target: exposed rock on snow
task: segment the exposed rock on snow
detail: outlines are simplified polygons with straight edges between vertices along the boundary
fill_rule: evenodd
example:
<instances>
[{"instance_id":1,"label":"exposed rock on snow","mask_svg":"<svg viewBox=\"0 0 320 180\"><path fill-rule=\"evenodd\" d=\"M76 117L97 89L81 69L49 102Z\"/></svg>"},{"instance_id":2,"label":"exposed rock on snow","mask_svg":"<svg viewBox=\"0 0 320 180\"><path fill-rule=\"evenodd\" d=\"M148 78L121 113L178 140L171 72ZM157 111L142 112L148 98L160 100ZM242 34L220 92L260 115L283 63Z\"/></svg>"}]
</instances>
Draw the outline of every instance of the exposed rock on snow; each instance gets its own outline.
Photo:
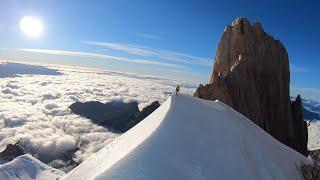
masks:
<instances>
[{"instance_id":1,"label":"exposed rock on snow","mask_svg":"<svg viewBox=\"0 0 320 180\"><path fill-rule=\"evenodd\" d=\"M289 85L290 81L289 62L287 53L281 42L275 39L264 31L260 23L254 23L252 26L246 18L239 18L233 22L231 26L227 26L223 35L218 45L212 74L210 78L209 84L204 86L200 85L194 95L199 98L222 101L247 117L274 137L285 144L306 155L307 149L304 137L302 141L296 139L300 139L295 132L301 132L306 133L307 129L301 117L292 117L292 115L299 115L301 107L293 105L298 112L292 112L289 94Z\"/></svg>"},{"instance_id":2,"label":"exposed rock on snow","mask_svg":"<svg viewBox=\"0 0 320 180\"><path fill-rule=\"evenodd\" d=\"M316 150L309 151L311 152L309 154L317 165L320 166L320 149L318 149Z\"/></svg>"},{"instance_id":3,"label":"exposed rock on snow","mask_svg":"<svg viewBox=\"0 0 320 180\"><path fill-rule=\"evenodd\" d=\"M19 144L20 143L15 143L17 144L8 144L4 150L0 153L0 157L1 159L6 161L10 161L19 156L24 154L24 152L22 148Z\"/></svg>"},{"instance_id":4,"label":"exposed rock on snow","mask_svg":"<svg viewBox=\"0 0 320 180\"><path fill-rule=\"evenodd\" d=\"M310 164L310 160L275 139L245 117L220 101L208 101L183 94L179 94L171 97L145 119L92 156L62 178L66 180L97 179L291 179L303 179L299 166L301 163Z\"/></svg>"},{"instance_id":5,"label":"exposed rock on snow","mask_svg":"<svg viewBox=\"0 0 320 180\"><path fill-rule=\"evenodd\" d=\"M304 179L305 180L319 180L320 178L320 166L314 165L303 165L305 164L301 165L301 169Z\"/></svg>"},{"instance_id":6,"label":"exposed rock on snow","mask_svg":"<svg viewBox=\"0 0 320 180\"><path fill-rule=\"evenodd\" d=\"M50 167L32 156L28 154L20 156L17 157L13 160L7 163L3 164L0 165L0 179L3 180L14 180L18 179L29 180L33 179L42 180L55 180L61 178L64 174L65 173L61 171Z\"/></svg>"},{"instance_id":7,"label":"exposed rock on snow","mask_svg":"<svg viewBox=\"0 0 320 180\"><path fill-rule=\"evenodd\" d=\"M111 130L115 130L116 132L120 132L122 133L128 130L134 126L150 114L156 109L160 106L158 101L153 102L152 104L146 107L140 112L138 107L138 103L136 101L127 103L114 101L106 103L105 104L100 102L94 101L89 102L84 103L78 102L73 103L69 108L71 109L73 113L80 115L92 120L95 124L101 125Z\"/></svg>"}]
</instances>

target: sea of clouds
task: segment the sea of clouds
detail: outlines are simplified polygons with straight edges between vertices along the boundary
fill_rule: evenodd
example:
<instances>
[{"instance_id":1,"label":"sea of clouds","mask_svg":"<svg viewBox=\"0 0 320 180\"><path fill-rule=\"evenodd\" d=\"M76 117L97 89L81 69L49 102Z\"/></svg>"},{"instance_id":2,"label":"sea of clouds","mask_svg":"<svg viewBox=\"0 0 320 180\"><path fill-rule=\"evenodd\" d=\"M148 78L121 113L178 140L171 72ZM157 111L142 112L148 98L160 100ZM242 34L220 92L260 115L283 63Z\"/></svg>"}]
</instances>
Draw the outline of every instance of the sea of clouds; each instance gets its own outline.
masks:
<instances>
[{"instance_id":1,"label":"sea of clouds","mask_svg":"<svg viewBox=\"0 0 320 180\"><path fill-rule=\"evenodd\" d=\"M74 114L68 108L71 104L77 101L95 101L108 102L113 100L126 102L131 101L138 101L140 110L141 109L157 99L161 103L165 101L174 91L177 84L180 84L183 92L192 94L195 90L196 84L164 78L153 77L109 71L87 70L60 68L59 70L64 75L21 75L17 77L0 78L0 150L4 149L7 144L19 141L25 150L44 162L56 167L65 168L70 155L74 154L73 162L80 163L94 153L119 136L119 134L114 134L103 127L93 124L90 120Z\"/></svg>"},{"instance_id":2,"label":"sea of clouds","mask_svg":"<svg viewBox=\"0 0 320 180\"><path fill-rule=\"evenodd\" d=\"M159 77L155 77L133 74L109 71L69 68L63 67L55 67L63 75L32 75L28 74L4 78L0 78L0 151L4 149L8 143L15 143L19 141L25 150L42 161L54 167L67 171L71 169L74 164L80 163L91 155L96 152L119 136L119 134L112 133L105 128L92 123L90 120L79 116L72 113L68 107L73 103L77 101L99 101L103 102L116 101L138 101L140 110L141 109L157 99L161 103L165 101L175 90L177 84L181 84L181 91L192 95L195 91L198 84ZM309 127L309 149L316 149L320 147L320 122L313 122Z\"/></svg>"}]
</instances>

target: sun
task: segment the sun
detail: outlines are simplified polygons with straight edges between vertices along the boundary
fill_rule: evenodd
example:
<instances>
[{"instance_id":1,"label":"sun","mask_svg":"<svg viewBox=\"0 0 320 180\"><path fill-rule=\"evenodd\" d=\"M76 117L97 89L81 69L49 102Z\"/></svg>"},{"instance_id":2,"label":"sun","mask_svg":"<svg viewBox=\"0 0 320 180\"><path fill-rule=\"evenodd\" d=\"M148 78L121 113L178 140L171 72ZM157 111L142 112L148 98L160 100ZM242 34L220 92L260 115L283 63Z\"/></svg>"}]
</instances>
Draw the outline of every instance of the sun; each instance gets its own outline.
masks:
<instances>
[{"instance_id":1,"label":"sun","mask_svg":"<svg viewBox=\"0 0 320 180\"><path fill-rule=\"evenodd\" d=\"M43 26L42 22L38 19L34 17L28 16L26 16L21 19L19 25L20 23L20 28L25 35L29 37L40 37L42 34L43 30Z\"/></svg>"}]
</instances>

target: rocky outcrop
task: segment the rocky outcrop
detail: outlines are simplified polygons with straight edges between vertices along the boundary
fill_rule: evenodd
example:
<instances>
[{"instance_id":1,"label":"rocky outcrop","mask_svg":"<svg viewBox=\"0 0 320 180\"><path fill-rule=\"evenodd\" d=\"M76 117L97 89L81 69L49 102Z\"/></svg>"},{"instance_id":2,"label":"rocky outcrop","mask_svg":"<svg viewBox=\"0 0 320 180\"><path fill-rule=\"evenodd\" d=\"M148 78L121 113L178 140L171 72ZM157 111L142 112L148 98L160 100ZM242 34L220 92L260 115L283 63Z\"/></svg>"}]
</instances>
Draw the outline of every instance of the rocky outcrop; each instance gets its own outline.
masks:
<instances>
[{"instance_id":1,"label":"rocky outcrop","mask_svg":"<svg viewBox=\"0 0 320 180\"><path fill-rule=\"evenodd\" d=\"M153 102L149 105L143 108L141 112L138 113L135 121L133 126L137 124L148 116L160 106L160 105L159 101L155 101Z\"/></svg>"},{"instance_id":2,"label":"rocky outcrop","mask_svg":"<svg viewBox=\"0 0 320 180\"><path fill-rule=\"evenodd\" d=\"M297 150L303 154L307 155L308 153L307 147L308 139L307 124L303 119L303 111L301 99L300 95L298 95L295 101L292 102L291 105L292 118L293 132L292 140L293 144L292 143L293 148Z\"/></svg>"},{"instance_id":3,"label":"rocky outcrop","mask_svg":"<svg viewBox=\"0 0 320 180\"><path fill-rule=\"evenodd\" d=\"M309 154L313 161L313 164L301 164L300 168L303 176L305 180L319 180L320 178L320 151L319 149L317 150L313 150L309 152Z\"/></svg>"},{"instance_id":4,"label":"rocky outcrop","mask_svg":"<svg viewBox=\"0 0 320 180\"><path fill-rule=\"evenodd\" d=\"M298 131L307 131L306 127L296 126L293 124L298 122L302 125L303 119L296 116L294 121L292 116L289 92L290 75L288 55L284 47L280 41L265 33L260 23L254 23L252 26L246 18L239 18L233 22L231 26L227 26L219 43L217 49L213 70L208 84L204 86L200 85L194 95L199 98L222 101L247 117L274 137L285 144L290 146L302 153L307 151L301 150L300 145L296 145L296 136L294 133Z\"/></svg>"},{"instance_id":5,"label":"rocky outcrop","mask_svg":"<svg viewBox=\"0 0 320 180\"><path fill-rule=\"evenodd\" d=\"M318 164L316 165L320 166L320 149L316 149L318 150L313 150L309 152L309 154L312 158L315 164Z\"/></svg>"},{"instance_id":6,"label":"rocky outcrop","mask_svg":"<svg viewBox=\"0 0 320 180\"><path fill-rule=\"evenodd\" d=\"M127 103L121 102L116 102L114 101L106 103L102 103L97 101L92 101L90 102L84 102L86 103L78 102L74 103L69 107L73 113L80 115L89 119L93 122L97 124L105 127L116 132L122 133L125 132L137 124L151 113L160 106L158 101L153 102L152 104L146 107L140 112L138 106L138 102L131 102Z\"/></svg>"},{"instance_id":7,"label":"rocky outcrop","mask_svg":"<svg viewBox=\"0 0 320 180\"><path fill-rule=\"evenodd\" d=\"M139 114L137 118L140 121L144 119L154 111L160 106L160 103L157 101L152 102L150 105L149 105L142 109L142 110Z\"/></svg>"},{"instance_id":8,"label":"rocky outcrop","mask_svg":"<svg viewBox=\"0 0 320 180\"><path fill-rule=\"evenodd\" d=\"M22 148L19 144L20 143L17 143L13 144L8 144L4 150L0 153L0 158L3 160L7 161L11 161L15 158L21 155L25 154Z\"/></svg>"}]
</instances>

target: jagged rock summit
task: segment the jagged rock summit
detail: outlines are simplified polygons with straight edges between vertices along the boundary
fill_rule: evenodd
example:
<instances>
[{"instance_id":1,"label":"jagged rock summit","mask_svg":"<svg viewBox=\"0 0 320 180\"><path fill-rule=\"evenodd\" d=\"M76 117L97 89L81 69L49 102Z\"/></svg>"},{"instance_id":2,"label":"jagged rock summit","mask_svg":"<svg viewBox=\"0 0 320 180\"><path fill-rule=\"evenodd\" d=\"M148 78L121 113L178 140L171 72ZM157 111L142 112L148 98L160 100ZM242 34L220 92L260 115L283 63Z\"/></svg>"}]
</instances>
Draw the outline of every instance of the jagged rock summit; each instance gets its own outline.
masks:
<instances>
[{"instance_id":1,"label":"jagged rock summit","mask_svg":"<svg viewBox=\"0 0 320 180\"><path fill-rule=\"evenodd\" d=\"M238 18L233 22L231 26L227 26L218 45L213 70L208 84L204 86L201 84L193 96L205 99L222 101L247 117L274 137L283 143L295 149L306 156L307 153L307 129L301 115L301 102L291 106L289 91L290 77L289 62L288 55L284 47L280 41L275 39L264 31L260 23L251 24L246 18Z\"/></svg>"}]
</instances>

